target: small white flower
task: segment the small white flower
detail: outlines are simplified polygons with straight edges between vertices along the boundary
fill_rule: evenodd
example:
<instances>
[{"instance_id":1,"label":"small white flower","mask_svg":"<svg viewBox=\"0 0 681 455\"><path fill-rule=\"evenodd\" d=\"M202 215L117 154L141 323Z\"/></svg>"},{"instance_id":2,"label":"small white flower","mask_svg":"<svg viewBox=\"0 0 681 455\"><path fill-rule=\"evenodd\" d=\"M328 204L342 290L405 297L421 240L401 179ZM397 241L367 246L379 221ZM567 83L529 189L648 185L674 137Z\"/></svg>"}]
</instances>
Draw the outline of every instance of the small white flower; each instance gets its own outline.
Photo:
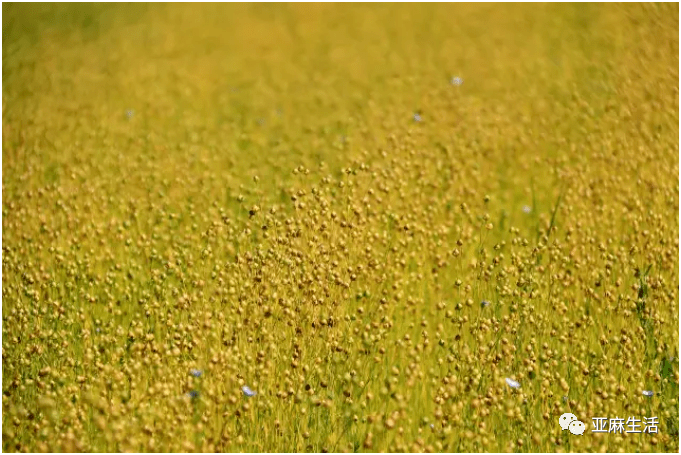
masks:
<instances>
[{"instance_id":1,"label":"small white flower","mask_svg":"<svg viewBox=\"0 0 681 455\"><path fill-rule=\"evenodd\" d=\"M652 391L645 390L641 392L644 396L651 397L654 395L654 392Z\"/></svg>"},{"instance_id":2,"label":"small white flower","mask_svg":"<svg viewBox=\"0 0 681 455\"><path fill-rule=\"evenodd\" d=\"M512 379L508 378L505 379L505 380L508 386L512 388L519 388L521 387L520 383Z\"/></svg>"},{"instance_id":3,"label":"small white flower","mask_svg":"<svg viewBox=\"0 0 681 455\"><path fill-rule=\"evenodd\" d=\"M524 213L529 214L531 212L531 208L529 206L525 205L524 205L522 209Z\"/></svg>"},{"instance_id":4,"label":"small white flower","mask_svg":"<svg viewBox=\"0 0 681 455\"><path fill-rule=\"evenodd\" d=\"M199 377L203 374L203 371L196 369L191 369L190 371L190 375L198 378Z\"/></svg>"},{"instance_id":5,"label":"small white flower","mask_svg":"<svg viewBox=\"0 0 681 455\"><path fill-rule=\"evenodd\" d=\"M256 392L252 390L247 386L243 386L242 389L243 392L245 396L251 397L256 395Z\"/></svg>"},{"instance_id":6,"label":"small white flower","mask_svg":"<svg viewBox=\"0 0 681 455\"><path fill-rule=\"evenodd\" d=\"M414 113L414 121L419 122L421 121L421 117L420 114L416 113L415 115Z\"/></svg>"},{"instance_id":7,"label":"small white flower","mask_svg":"<svg viewBox=\"0 0 681 455\"><path fill-rule=\"evenodd\" d=\"M454 77L451 79L451 83L454 85L458 86L462 85L463 81L460 77Z\"/></svg>"}]
</instances>

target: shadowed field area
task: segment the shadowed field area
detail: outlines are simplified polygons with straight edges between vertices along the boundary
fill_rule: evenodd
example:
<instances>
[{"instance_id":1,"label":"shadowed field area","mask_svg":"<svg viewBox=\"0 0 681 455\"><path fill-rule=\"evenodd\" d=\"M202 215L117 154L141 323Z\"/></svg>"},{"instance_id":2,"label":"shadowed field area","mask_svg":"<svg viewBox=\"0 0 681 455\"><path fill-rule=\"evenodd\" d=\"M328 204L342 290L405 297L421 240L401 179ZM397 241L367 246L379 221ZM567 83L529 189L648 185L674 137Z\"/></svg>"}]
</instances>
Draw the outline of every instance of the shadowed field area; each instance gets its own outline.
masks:
<instances>
[{"instance_id":1,"label":"shadowed field area","mask_svg":"<svg viewBox=\"0 0 681 455\"><path fill-rule=\"evenodd\" d=\"M365 452L679 452L679 206L679 4L3 4L2 205L2 451ZM586 426L582 436L560 428L559 417L570 412ZM592 432L600 418L606 418L605 433Z\"/></svg>"}]
</instances>

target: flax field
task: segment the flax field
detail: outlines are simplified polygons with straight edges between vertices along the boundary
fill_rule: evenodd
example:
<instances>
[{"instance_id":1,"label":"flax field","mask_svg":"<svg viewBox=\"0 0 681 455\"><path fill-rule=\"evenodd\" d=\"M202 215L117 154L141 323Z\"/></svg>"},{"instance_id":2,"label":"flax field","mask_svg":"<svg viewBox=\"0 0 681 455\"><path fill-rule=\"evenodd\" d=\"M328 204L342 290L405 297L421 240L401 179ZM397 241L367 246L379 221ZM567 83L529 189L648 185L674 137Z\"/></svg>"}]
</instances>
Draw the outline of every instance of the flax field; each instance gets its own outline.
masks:
<instances>
[{"instance_id":1,"label":"flax field","mask_svg":"<svg viewBox=\"0 0 681 455\"><path fill-rule=\"evenodd\" d=\"M679 452L679 10L677 4L2 4L2 448L4 452ZM568 412L583 424L583 435L562 428L560 417Z\"/></svg>"}]
</instances>

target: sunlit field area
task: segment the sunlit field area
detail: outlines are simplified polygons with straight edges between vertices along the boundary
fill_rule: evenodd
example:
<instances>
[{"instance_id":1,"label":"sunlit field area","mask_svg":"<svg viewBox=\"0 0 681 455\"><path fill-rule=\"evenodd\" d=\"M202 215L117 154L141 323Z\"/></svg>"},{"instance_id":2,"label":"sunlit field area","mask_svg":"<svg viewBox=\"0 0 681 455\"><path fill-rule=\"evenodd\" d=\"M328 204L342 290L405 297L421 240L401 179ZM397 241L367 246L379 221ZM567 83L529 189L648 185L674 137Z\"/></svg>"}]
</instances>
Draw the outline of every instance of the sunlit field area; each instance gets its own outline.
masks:
<instances>
[{"instance_id":1,"label":"sunlit field area","mask_svg":"<svg viewBox=\"0 0 681 455\"><path fill-rule=\"evenodd\" d=\"M2 4L2 449L7 452L114 452L679 452L679 8L674 4ZM563 430L561 415L574 414Z\"/></svg>"}]
</instances>

